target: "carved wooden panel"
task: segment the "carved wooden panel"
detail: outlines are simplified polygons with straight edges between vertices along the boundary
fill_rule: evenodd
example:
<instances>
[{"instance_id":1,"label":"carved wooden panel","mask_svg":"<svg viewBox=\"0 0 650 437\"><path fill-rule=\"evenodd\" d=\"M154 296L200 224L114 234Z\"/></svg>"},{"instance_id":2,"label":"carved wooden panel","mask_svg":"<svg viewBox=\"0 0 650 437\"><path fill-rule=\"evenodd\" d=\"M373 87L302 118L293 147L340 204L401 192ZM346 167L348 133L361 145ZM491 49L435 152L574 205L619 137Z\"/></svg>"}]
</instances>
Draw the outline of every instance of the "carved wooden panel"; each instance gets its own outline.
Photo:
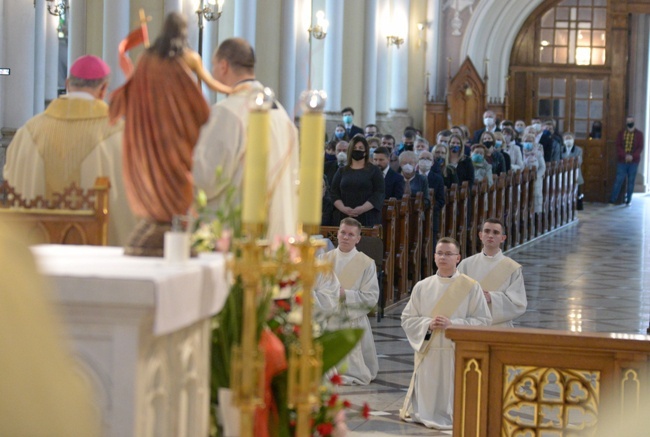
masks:
<instances>
[{"instance_id":1,"label":"carved wooden panel","mask_svg":"<svg viewBox=\"0 0 650 437\"><path fill-rule=\"evenodd\" d=\"M483 125L482 120L483 113L486 108L486 103L485 99L486 91L486 86L472 62L468 57L463 63L455 77L452 80L450 84L448 102L449 113L453 124L465 124L470 128L470 132L480 129Z\"/></svg>"}]
</instances>

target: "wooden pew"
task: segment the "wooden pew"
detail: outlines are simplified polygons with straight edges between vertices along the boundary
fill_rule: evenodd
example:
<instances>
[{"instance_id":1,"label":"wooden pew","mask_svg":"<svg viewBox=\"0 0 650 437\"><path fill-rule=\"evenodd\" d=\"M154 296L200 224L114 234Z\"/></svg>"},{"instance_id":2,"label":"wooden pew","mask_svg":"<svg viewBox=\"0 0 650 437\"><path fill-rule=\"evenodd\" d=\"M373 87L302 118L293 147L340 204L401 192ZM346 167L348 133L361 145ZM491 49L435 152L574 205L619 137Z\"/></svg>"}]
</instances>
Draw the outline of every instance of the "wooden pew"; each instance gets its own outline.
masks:
<instances>
[{"instance_id":1,"label":"wooden pew","mask_svg":"<svg viewBox=\"0 0 650 437\"><path fill-rule=\"evenodd\" d=\"M382 222L384 246L384 289L385 305L388 306L397 302L397 297L395 294L394 279L396 250L395 246L397 227L397 221L398 213L397 200L393 197L384 202L382 214Z\"/></svg>"},{"instance_id":2,"label":"wooden pew","mask_svg":"<svg viewBox=\"0 0 650 437\"><path fill-rule=\"evenodd\" d=\"M424 240L422 248L421 260L422 266L422 273L423 277L430 277L433 273L434 260L433 257L435 236L434 229L434 225L435 211L434 204L435 200L434 191L431 187L428 193L430 204L429 208L426 208L424 226L425 224L424 236Z\"/></svg>"},{"instance_id":3,"label":"wooden pew","mask_svg":"<svg viewBox=\"0 0 650 437\"><path fill-rule=\"evenodd\" d=\"M436 237L436 241L443 237L447 235L447 209L446 207L447 203L446 198L447 200L447 189L445 192L445 206L442 207L440 211L440 219L439 217L440 228L437 236Z\"/></svg>"},{"instance_id":4,"label":"wooden pew","mask_svg":"<svg viewBox=\"0 0 650 437\"><path fill-rule=\"evenodd\" d=\"M550 162L546 164L546 172L544 180L543 192L544 200L543 199L544 210L542 228L542 232L547 232L552 229L555 215L555 182L557 163L555 162Z\"/></svg>"},{"instance_id":5,"label":"wooden pew","mask_svg":"<svg viewBox=\"0 0 650 437\"><path fill-rule=\"evenodd\" d=\"M471 193L471 225L468 230L468 236L469 244L467 252L467 257L471 256L476 253L475 248L481 242L478 242L478 236L476 231L478 221L479 201L480 193L479 184L475 181L472 186Z\"/></svg>"},{"instance_id":6,"label":"wooden pew","mask_svg":"<svg viewBox=\"0 0 650 437\"><path fill-rule=\"evenodd\" d=\"M507 191L507 174L503 171L496 180L495 187L495 209L491 212L490 217L495 217L504 222L505 208L506 199Z\"/></svg>"},{"instance_id":7,"label":"wooden pew","mask_svg":"<svg viewBox=\"0 0 650 437\"><path fill-rule=\"evenodd\" d=\"M402 199L398 199L398 216L396 238L395 277L398 290L398 301L407 297L409 292L408 285L409 239L410 209L410 196L405 194Z\"/></svg>"},{"instance_id":8,"label":"wooden pew","mask_svg":"<svg viewBox=\"0 0 650 437\"><path fill-rule=\"evenodd\" d=\"M410 214L408 251L409 255L408 269L409 279L408 287L410 291L414 285L421 280L422 275L421 266L422 248L424 237L424 213L425 209L424 196L424 192L418 192L415 196L410 198Z\"/></svg>"},{"instance_id":9,"label":"wooden pew","mask_svg":"<svg viewBox=\"0 0 650 437\"><path fill-rule=\"evenodd\" d=\"M493 175L493 185L487 187L488 205L487 218L496 217L498 188L498 180L500 175ZM479 222L479 227L481 224Z\"/></svg>"},{"instance_id":10,"label":"wooden pew","mask_svg":"<svg viewBox=\"0 0 650 437\"><path fill-rule=\"evenodd\" d=\"M511 241L509 247L515 247L521 244L522 238L521 231L522 233L521 214L521 192L522 170L516 170L512 176L512 185L511 189L512 195L512 205L511 210L512 214L511 227L511 235L509 238Z\"/></svg>"},{"instance_id":11,"label":"wooden pew","mask_svg":"<svg viewBox=\"0 0 650 437\"><path fill-rule=\"evenodd\" d=\"M521 235L520 244L526 243L529 239L529 231L528 227L529 219L529 184L531 172L529 168L524 168L521 175L520 192L520 205Z\"/></svg>"},{"instance_id":12,"label":"wooden pew","mask_svg":"<svg viewBox=\"0 0 650 437\"><path fill-rule=\"evenodd\" d=\"M566 183L565 162L563 160L557 163L555 188L554 193L554 197L551 201L551 205L554 205L554 210L551 217L552 221L552 230L567 223L564 218L565 209L563 207L566 194Z\"/></svg>"},{"instance_id":13,"label":"wooden pew","mask_svg":"<svg viewBox=\"0 0 650 437\"><path fill-rule=\"evenodd\" d=\"M489 192L490 188L487 180L475 182L475 186L478 186L477 190L478 199L477 220L476 224L471 231L476 237L472 250L472 255L480 252L482 248L482 244L478 236L478 231L483 222L488 218L489 208Z\"/></svg>"},{"instance_id":14,"label":"wooden pew","mask_svg":"<svg viewBox=\"0 0 650 437\"><path fill-rule=\"evenodd\" d=\"M573 158L569 158L567 174L566 192L567 196L565 203L567 210L567 221L570 222L576 219L577 195L578 186L577 179L577 161Z\"/></svg>"},{"instance_id":15,"label":"wooden pew","mask_svg":"<svg viewBox=\"0 0 650 437\"><path fill-rule=\"evenodd\" d=\"M535 210L535 188L537 177L536 168L533 168L529 174L529 185L528 183L529 194L528 198L529 204L528 208L529 220L529 236L531 240L537 236L537 228L538 230L537 221L538 215L537 217ZM541 215L539 217L541 220Z\"/></svg>"},{"instance_id":16,"label":"wooden pew","mask_svg":"<svg viewBox=\"0 0 650 437\"><path fill-rule=\"evenodd\" d=\"M569 159L565 160L563 167L563 187L562 185L563 194L562 203L563 207L561 210L561 220L562 224L567 224L571 221L570 217L571 217L570 211L568 206L569 204L570 189L569 186L570 185L569 180L572 176L573 171L573 161L571 157L571 162Z\"/></svg>"},{"instance_id":17,"label":"wooden pew","mask_svg":"<svg viewBox=\"0 0 650 437\"><path fill-rule=\"evenodd\" d=\"M106 245L108 228L108 204L110 185L109 179L105 177L98 177L95 182L93 188L85 190L73 183L70 187L66 188L63 193L55 193L49 200L39 196L33 199L26 199L5 181L0 188L0 216L3 221L20 225L19 232L24 231L28 239L33 243L67 244L88 245Z\"/></svg>"},{"instance_id":18,"label":"wooden pew","mask_svg":"<svg viewBox=\"0 0 650 437\"><path fill-rule=\"evenodd\" d=\"M458 215L458 202L457 193L458 193L456 184L452 184L451 188L445 191L446 203L445 201L446 217L447 223L445 228L445 232L444 237L450 237L455 238L457 230L458 222L457 223Z\"/></svg>"},{"instance_id":19,"label":"wooden pew","mask_svg":"<svg viewBox=\"0 0 650 437\"><path fill-rule=\"evenodd\" d=\"M458 204L457 209L458 213L457 230L456 238L461 247L461 252L462 259L467 257L468 236L469 208L470 203L469 202L470 197L468 181L464 181L460 188L458 196ZM452 189L456 189L457 185L452 183Z\"/></svg>"},{"instance_id":20,"label":"wooden pew","mask_svg":"<svg viewBox=\"0 0 650 437\"><path fill-rule=\"evenodd\" d=\"M505 176L505 193L503 217L503 221L507 238L504 244L504 248L507 250L513 247L513 242L516 242L513 238L512 216L513 186L513 177L514 173L511 169Z\"/></svg>"}]
</instances>

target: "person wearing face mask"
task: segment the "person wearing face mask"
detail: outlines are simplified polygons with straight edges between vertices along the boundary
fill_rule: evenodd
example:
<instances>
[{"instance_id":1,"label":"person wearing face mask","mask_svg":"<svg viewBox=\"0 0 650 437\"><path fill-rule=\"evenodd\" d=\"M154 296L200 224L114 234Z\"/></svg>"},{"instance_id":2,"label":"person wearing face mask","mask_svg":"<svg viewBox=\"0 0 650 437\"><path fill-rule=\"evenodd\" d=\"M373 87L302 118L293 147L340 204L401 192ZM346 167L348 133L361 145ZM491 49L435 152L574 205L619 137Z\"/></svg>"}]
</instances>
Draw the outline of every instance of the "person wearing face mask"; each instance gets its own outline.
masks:
<instances>
[{"instance_id":1,"label":"person wearing face mask","mask_svg":"<svg viewBox=\"0 0 650 437\"><path fill-rule=\"evenodd\" d=\"M552 160L553 148L553 141L551 136L551 132L544 128L540 118L533 118L531 124L535 134L535 143L540 145L543 149L543 153L545 162L549 162Z\"/></svg>"},{"instance_id":2,"label":"person wearing face mask","mask_svg":"<svg viewBox=\"0 0 650 437\"><path fill-rule=\"evenodd\" d=\"M473 164L475 180L477 182L487 180L489 188L493 185L492 166L485 159L488 152L486 147L482 144L476 144L471 147L471 160Z\"/></svg>"},{"instance_id":3,"label":"person wearing face mask","mask_svg":"<svg viewBox=\"0 0 650 437\"><path fill-rule=\"evenodd\" d=\"M511 167L511 160L509 154L505 153L504 149L505 141L502 132L496 132L493 134L495 141L495 143L493 148L495 152L499 152L504 159L505 165L505 172L510 171Z\"/></svg>"},{"instance_id":4,"label":"person wearing face mask","mask_svg":"<svg viewBox=\"0 0 650 437\"><path fill-rule=\"evenodd\" d=\"M489 132L485 132L480 139L480 144L484 146L486 150L485 156L485 160L488 164L492 166L492 173L497 176L501 173L506 171L505 159L501 153L495 149L496 140L494 135Z\"/></svg>"},{"instance_id":5,"label":"person wearing face mask","mask_svg":"<svg viewBox=\"0 0 650 437\"><path fill-rule=\"evenodd\" d=\"M475 177L474 176L474 169L470 156L464 153L464 142L461 136L452 133L449 140L449 152L447 166L455 170L460 185L465 181L467 181L471 191Z\"/></svg>"},{"instance_id":6,"label":"person wearing face mask","mask_svg":"<svg viewBox=\"0 0 650 437\"><path fill-rule=\"evenodd\" d=\"M400 160L401 173L405 181L405 193L414 196L419 192L428 193L428 181L426 177L416 171L416 166L418 161L417 157L413 151L406 151L400 154L399 162ZM430 204L428 200L428 197L425 193L424 197L427 208Z\"/></svg>"},{"instance_id":7,"label":"person wearing face mask","mask_svg":"<svg viewBox=\"0 0 650 437\"><path fill-rule=\"evenodd\" d=\"M516 120L514 126L514 130L516 134L516 138L515 139L516 141L520 140L524 133L524 131L526 127L525 121L523 120Z\"/></svg>"},{"instance_id":8,"label":"person wearing face mask","mask_svg":"<svg viewBox=\"0 0 650 437\"><path fill-rule=\"evenodd\" d=\"M325 144L325 148L324 161L326 163L330 161L336 161L336 147L337 141L335 140L330 140Z\"/></svg>"},{"instance_id":9,"label":"person wearing face mask","mask_svg":"<svg viewBox=\"0 0 650 437\"><path fill-rule=\"evenodd\" d=\"M535 137L531 134L525 134L523 138L523 160L525 167L529 168L536 167L536 179L534 183L534 213L541 213L543 209L543 183L546 166L542 149L534 143Z\"/></svg>"},{"instance_id":10,"label":"person wearing face mask","mask_svg":"<svg viewBox=\"0 0 650 437\"><path fill-rule=\"evenodd\" d=\"M434 158L432 153L428 151L424 151L418 156L417 167L417 172L427 178L428 187L434 189L435 206L438 210L444 206L445 202L445 185L444 180L440 173L435 171L433 167Z\"/></svg>"},{"instance_id":11,"label":"person wearing face mask","mask_svg":"<svg viewBox=\"0 0 650 437\"><path fill-rule=\"evenodd\" d=\"M475 132L473 137L472 144L476 144L479 143L483 135L483 133L488 132L492 133L496 132L500 130L496 123L496 114L491 110L487 110L483 116L484 128L479 130Z\"/></svg>"},{"instance_id":12,"label":"person wearing face mask","mask_svg":"<svg viewBox=\"0 0 650 437\"><path fill-rule=\"evenodd\" d=\"M515 139L515 134L513 129L509 127L505 127L502 131L502 135L504 144L503 148L504 158L506 153L509 156L511 169L514 171L519 170L523 168L523 161L522 156L521 147L516 144Z\"/></svg>"},{"instance_id":13,"label":"person wearing face mask","mask_svg":"<svg viewBox=\"0 0 650 437\"><path fill-rule=\"evenodd\" d=\"M582 193L582 186L584 183L584 179L581 171L581 167L583 159L583 152L581 148L575 144L573 133L566 132L563 137L563 144L562 159L574 158L578 161L577 176L578 189L577 210L583 210Z\"/></svg>"},{"instance_id":14,"label":"person wearing face mask","mask_svg":"<svg viewBox=\"0 0 650 437\"><path fill-rule=\"evenodd\" d=\"M439 144L433 148L434 166L433 165L434 170L442 176L445 186L449 189L452 184L459 184L459 180L457 175L455 169L447 165L449 160L449 150L447 146Z\"/></svg>"},{"instance_id":15,"label":"person wearing face mask","mask_svg":"<svg viewBox=\"0 0 650 437\"><path fill-rule=\"evenodd\" d=\"M398 148L398 153L397 151L398 156L405 151L413 151L414 153L414 148L416 135L415 131L410 129L406 129L403 134L402 141Z\"/></svg>"},{"instance_id":16,"label":"person wearing face mask","mask_svg":"<svg viewBox=\"0 0 650 437\"><path fill-rule=\"evenodd\" d=\"M345 107L341 112L342 116L343 126L346 134L348 138L352 138L354 136L358 134L364 135L363 129L358 126L353 124L354 112L353 108L349 107Z\"/></svg>"},{"instance_id":17,"label":"person wearing face mask","mask_svg":"<svg viewBox=\"0 0 650 437\"><path fill-rule=\"evenodd\" d=\"M376 137L367 137L367 139L370 149L370 155L369 157L371 162L373 162L373 155L377 148L380 146L381 142L380 138Z\"/></svg>"},{"instance_id":18,"label":"person wearing face mask","mask_svg":"<svg viewBox=\"0 0 650 437\"><path fill-rule=\"evenodd\" d=\"M429 151L429 144L427 140L420 136L417 136L414 142L414 151L418 157L423 151Z\"/></svg>"},{"instance_id":19,"label":"person wearing face mask","mask_svg":"<svg viewBox=\"0 0 650 437\"><path fill-rule=\"evenodd\" d=\"M334 176L338 170L340 168L345 166L347 162L348 141L340 141L336 143L335 152L335 160L329 160L324 163L324 175L326 176L328 184L331 186Z\"/></svg>"},{"instance_id":20,"label":"person wearing face mask","mask_svg":"<svg viewBox=\"0 0 650 437\"><path fill-rule=\"evenodd\" d=\"M339 141L349 141L349 137L348 136L344 125L342 124L337 124L335 128L334 134L332 140Z\"/></svg>"},{"instance_id":21,"label":"person wearing face mask","mask_svg":"<svg viewBox=\"0 0 650 437\"><path fill-rule=\"evenodd\" d=\"M626 206L630 205L635 183L637 171L640 161L640 156L643 151L644 143L643 133L639 130L635 128L635 118L629 115L626 120L626 128L618 133L616 143L617 165L616 177L609 203L614 204L617 200L625 178L627 178L627 187L625 199Z\"/></svg>"},{"instance_id":22,"label":"person wearing face mask","mask_svg":"<svg viewBox=\"0 0 650 437\"><path fill-rule=\"evenodd\" d=\"M403 197L404 191L404 181L403 177L393 170L389 165L391 153L388 148L382 146L376 149L373 158L374 165L378 167L384 177L385 195L385 199L393 198L400 199Z\"/></svg>"},{"instance_id":23,"label":"person wearing face mask","mask_svg":"<svg viewBox=\"0 0 650 437\"><path fill-rule=\"evenodd\" d=\"M384 185L384 178L380 170L369 162L369 147L368 143L363 135L355 135L348 145L346 165L338 169L333 178L331 186L331 195L335 209L333 217L334 223L339 222L346 217L356 218L364 227L371 227L382 222L381 213L383 207L385 186Z\"/></svg>"},{"instance_id":24,"label":"person wearing face mask","mask_svg":"<svg viewBox=\"0 0 650 437\"><path fill-rule=\"evenodd\" d=\"M366 138L373 137L379 137L381 136L379 132L378 126L375 124L367 124L365 127L365 134Z\"/></svg>"}]
</instances>

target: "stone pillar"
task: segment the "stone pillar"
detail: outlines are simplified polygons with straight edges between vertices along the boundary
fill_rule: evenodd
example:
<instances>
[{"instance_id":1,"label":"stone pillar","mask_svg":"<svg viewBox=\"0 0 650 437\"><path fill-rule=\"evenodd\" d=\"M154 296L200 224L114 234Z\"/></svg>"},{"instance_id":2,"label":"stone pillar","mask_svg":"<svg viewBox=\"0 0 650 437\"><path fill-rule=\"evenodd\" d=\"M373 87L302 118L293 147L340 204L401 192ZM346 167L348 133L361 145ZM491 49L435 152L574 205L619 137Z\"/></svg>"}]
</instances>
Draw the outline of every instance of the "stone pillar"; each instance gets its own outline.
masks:
<instances>
[{"instance_id":1,"label":"stone pillar","mask_svg":"<svg viewBox=\"0 0 650 437\"><path fill-rule=\"evenodd\" d=\"M70 0L69 5L70 7L68 11L69 15L68 24L68 63L67 61L68 70L77 58L86 54L86 0Z\"/></svg>"},{"instance_id":2,"label":"stone pillar","mask_svg":"<svg viewBox=\"0 0 650 437\"><path fill-rule=\"evenodd\" d=\"M58 25L58 18L47 13L46 20L46 54L45 69L46 73L45 78L45 101L51 101L57 97L58 89L59 61L59 42L57 29Z\"/></svg>"},{"instance_id":3,"label":"stone pillar","mask_svg":"<svg viewBox=\"0 0 650 437\"><path fill-rule=\"evenodd\" d=\"M311 0L297 0L295 6L295 35L296 40L295 57L296 61L295 68L294 99L294 112L287 112L292 116L296 116L301 115L299 104L299 97L302 92L308 88L309 78L309 34L307 30L309 26L311 11Z\"/></svg>"},{"instance_id":4,"label":"stone pillar","mask_svg":"<svg viewBox=\"0 0 650 437\"><path fill-rule=\"evenodd\" d=\"M377 59L376 98L376 123L383 134L393 134L387 119L389 111L389 94L390 90L389 79L389 56L386 38L388 31L387 27L391 20L390 11L390 0L377 0L377 15L378 19L377 34Z\"/></svg>"},{"instance_id":5,"label":"stone pillar","mask_svg":"<svg viewBox=\"0 0 650 437\"><path fill-rule=\"evenodd\" d=\"M440 38L441 24L443 21L441 18L441 9L440 0L427 0L427 13L425 33L426 49L425 74L429 74L427 83L429 92L427 99L430 100L439 99L443 93L437 88L438 76L443 69L439 68L439 56Z\"/></svg>"},{"instance_id":6,"label":"stone pillar","mask_svg":"<svg viewBox=\"0 0 650 437\"><path fill-rule=\"evenodd\" d=\"M45 0L35 0L34 5L34 68L34 81L33 110L34 114L43 112L45 99L45 73L46 51L46 15L49 15L46 8Z\"/></svg>"},{"instance_id":7,"label":"stone pillar","mask_svg":"<svg viewBox=\"0 0 650 437\"><path fill-rule=\"evenodd\" d=\"M244 38L250 43L252 47L255 47L257 1L255 0L238 0L232 4L235 8L234 31L234 36Z\"/></svg>"},{"instance_id":8,"label":"stone pillar","mask_svg":"<svg viewBox=\"0 0 650 437\"><path fill-rule=\"evenodd\" d=\"M183 0L164 0L164 15L166 15L171 12L182 12L183 10Z\"/></svg>"},{"instance_id":9,"label":"stone pillar","mask_svg":"<svg viewBox=\"0 0 650 437\"><path fill-rule=\"evenodd\" d=\"M364 78L363 101L363 110L362 119L364 124L372 123L376 123L377 97L377 64L378 56L377 52L378 44L377 19L377 8L378 0L366 0L364 55L363 69Z\"/></svg>"},{"instance_id":10,"label":"stone pillar","mask_svg":"<svg viewBox=\"0 0 650 437\"><path fill-rule=\"evenodd\" d=\"M399 48L394 45L390 45L392 79L391 77L390 108L391 128L394 136L401 138L401 134L405 127L412 124L412 119L408 114L408 71L409 55L408 20L410 5L410 0L394 0L391 17L395 24L395 29L400 37L404 39L403 43Z\"/></svg>"},{"instance_id":11,"label":"stone pillar","mask_svg":"<svg viewBox=\"0 0 650 437\"><path fill-rule=\"evenodd\" d=\"M297 100L295 87L296 79L296 35L298 30L296 24L296 0L282 0L281 9L281 26L282 32L280 58L280 86L277 92L277 97L285 108L288 114L294 114Z\"/></svg>"},{"instance_id":12,"label":"stone pillar","mask_svg":"<svg viewBox=\"0 0 650 437\"><path fill-rule=\"evenodd\" d=\"M326 13L330 24L325 42L324 53L325 64L323 78L323 86L328 97L325 108L327 122L326 127L326 131L329 135L333 132L336 124L341 122L340 112L341 108L341 81L344 80L342 60L343 46L344 2L337 0L327 0L326 5Z\"/></svg>"},{"instance_id":13,"label":"stone pillar","mask_svg":"<svg viewBox=\"0 0 650 437\"><path fill-rule=\"evenodd\" d=\"M103 55L103 60L111 67L111 80L109 86L109 90L113 90L122 85L125 79L124 75L119 65L118 47L120 42L127 36L133 27L130 23L130 0L112 0L110 1L104 1L103 34L103 45L102 49Z\"/></svg>"}]
</instances>

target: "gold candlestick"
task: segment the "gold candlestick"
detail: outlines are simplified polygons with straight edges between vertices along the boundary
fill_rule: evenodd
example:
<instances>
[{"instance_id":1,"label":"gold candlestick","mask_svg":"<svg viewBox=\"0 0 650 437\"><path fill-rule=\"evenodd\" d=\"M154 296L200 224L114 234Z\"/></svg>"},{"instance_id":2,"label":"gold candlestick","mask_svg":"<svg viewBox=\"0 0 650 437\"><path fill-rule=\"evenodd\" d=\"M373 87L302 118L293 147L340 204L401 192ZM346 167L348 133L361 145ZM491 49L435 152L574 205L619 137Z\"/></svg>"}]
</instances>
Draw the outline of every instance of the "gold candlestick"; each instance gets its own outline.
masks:
<instances>
[{"instance_id":1,"label":"gold candlestick","mask_svg":"<svg viewBox=\"0 0 650 437\"><path fill-rule=\"evenodd\" d=\"M290 350L288 384L288 400L289 406L297 410L296 436L302 437L311 435L311 415L313 408L318 402L318 393L322 372L322 348L318 345L314 346L312 327L312 292L317 274L330 271L332 267L330 263L315 258L316 251L325 245L325 241L311 239L304 235L291 243L299 249L300 257L296 260L293 269L299 273L302 286L302 299L303 313L300 334L300 346L293 346Z\"/></svg>"}]
</instances>

